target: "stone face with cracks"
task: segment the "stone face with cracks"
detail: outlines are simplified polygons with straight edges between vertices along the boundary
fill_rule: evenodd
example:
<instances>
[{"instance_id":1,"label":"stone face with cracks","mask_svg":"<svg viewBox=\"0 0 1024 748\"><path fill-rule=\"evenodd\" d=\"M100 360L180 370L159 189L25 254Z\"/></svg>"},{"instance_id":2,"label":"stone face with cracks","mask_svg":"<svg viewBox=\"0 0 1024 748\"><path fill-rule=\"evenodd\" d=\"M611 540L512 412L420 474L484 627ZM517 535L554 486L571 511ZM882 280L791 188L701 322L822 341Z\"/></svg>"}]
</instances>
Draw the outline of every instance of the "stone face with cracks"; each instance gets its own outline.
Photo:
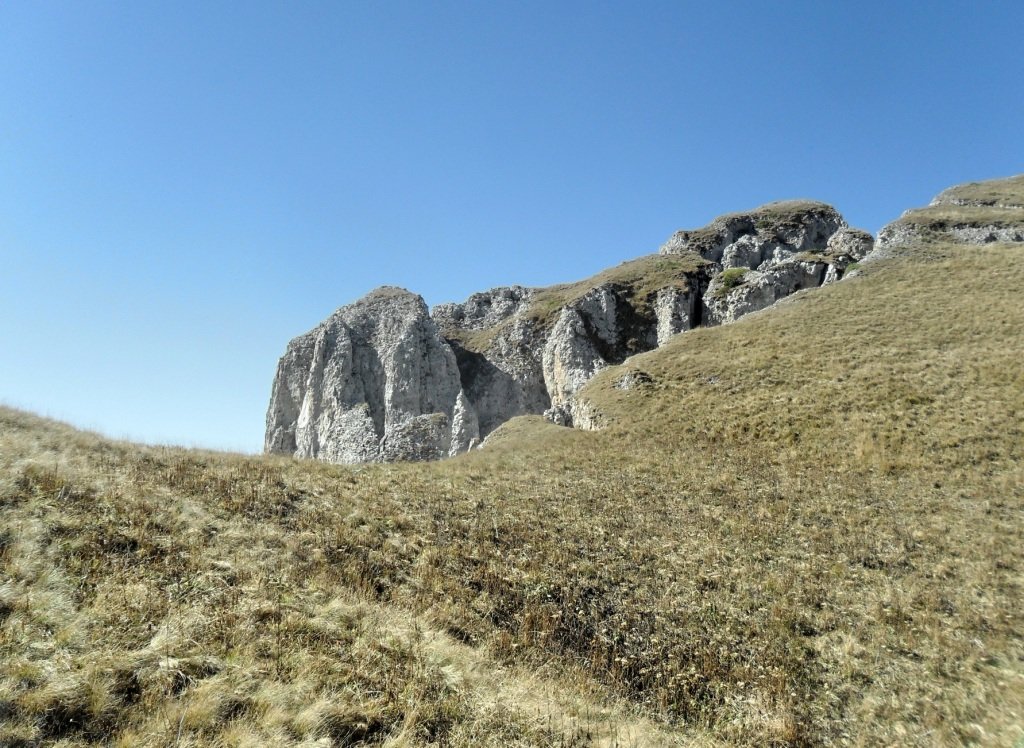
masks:
<instances>
[{"instance_id":1,"label":"stone face with cracks","mask_svg":"<svg viewBox=\"0 0 1024 748\"><path fill-rule=\"evenodd\" d=\"M465 302L437 305L429 316L421 298L401 289L383 288L338 311L318 327L290 342L277 370L267 419L266 450L339 462L437 459L469 450L505 421L518 415L543 414L556 424L598 429L601 416L579 393L597 373L634 355L666 344L672 337L694 327L727 323L766 307L796 291L841 279L848 265L863 258L873 246L871 235L848 227L834 208L817 202L774 203L749 213L725 215L702 229L677 232L661 249L662 254L699 255L692 269L673 276L656 275L539 290L510 285L471 295Z\"/></svg>"},{"instance_id":2,"label":"stone face with cracks","mask_svg":"<svg viewBox=\"0 0 1024 748\"><path fill-rule=\"evenodd\" d=\"M738 285L728 288L717 278L711 282L704 302L706 323L710 325L730 323L745 315L768 307L783 298L797 291L818 286L824 282L828 267L827 263L792 261L775 265L763 271L751 270L746 272Z\"/></svg>"},{"instance_id":3,"label":"stone face with cracks","mask_svg":"<svg viewBox=\"0 0 1024 748\"><path fill-rule=\"evenodd\" d=\"M382 461L435 459L464 451L478 435L475 413L463 394L455 354L440 335L421 297L401 289L385 287L338 311L312 331L292 340L279 363L267 416L266 451L343 463Z\"/></svg>"},{"instance_id":4,"label":"stone face with cracks","mask_svg":"<svg viewBox=\"0 0 1024 748\"><path fill-rule=\"evenodd\" d=\"M808 251L824 247L829 237L846 224L841 215L832 207L826 204L812 201L785 201L766 205L752 211L721 216L702 229L681 230L672 235L658 251L662 254L678 254L692 251L713 262L721 264L723 268L742 267L757 269L764 265L782 261L794 253Z\"/></svg>"},{"instance_id":5,"label":"stone face with cracks","mask_svg":"<svg viewBox=\"0 0 1024 748\"><path fill-rule=\"evenodd\" d=\"M490 325L480 325L480 316L467 313L457 304L445 304L434 308L433 315L455 353L467 398L478 418L480 437L484 438L500 424L515 416L541 413L550 406L550 400L544 381L541 358L545 333L535 320L524 316L525 306L518 302L515 306L506 306L499 315L493 314L497 304L482 304L489 309ZM459 339L462 334L484 330L488 333L483 344L474 348ZM475 294L470 301L475 308L481 308L478 298L490 294L504 296L505 289L496 289L486 294Z\"/></svg>"}]
</instances>

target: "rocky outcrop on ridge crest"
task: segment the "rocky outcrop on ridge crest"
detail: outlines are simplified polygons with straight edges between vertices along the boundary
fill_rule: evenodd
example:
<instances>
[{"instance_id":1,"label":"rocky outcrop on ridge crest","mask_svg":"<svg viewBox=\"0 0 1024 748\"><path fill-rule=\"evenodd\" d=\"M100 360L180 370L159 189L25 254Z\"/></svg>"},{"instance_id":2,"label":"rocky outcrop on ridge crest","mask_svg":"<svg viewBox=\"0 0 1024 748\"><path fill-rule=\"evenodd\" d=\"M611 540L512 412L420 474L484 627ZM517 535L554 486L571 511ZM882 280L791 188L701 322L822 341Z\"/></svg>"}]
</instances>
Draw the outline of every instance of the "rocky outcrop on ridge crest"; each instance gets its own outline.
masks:
<instances>
[{"instance_id":1,"label":"rocky outcrop on ridge crest","mask_svg":"<svg viewBox=\"0 0 1024 748\"><path fill-rule=\"evenodd\" d=\"M677 231L660 249L661 255L694 252L715 265L719 271L709 285L703 300L702 324L707 325L729 323L751 312L760 310L797 291L818 286L840 279L849 265L862 259L873 249L873 238L866 232L848 227L840 214L828 204L809 201L789 201L769 204L750 212L730 214L718 218L703 229Z\"/></svg>"},{"instance_id":2,"label":"rocky outcrop on ridge crest","mask_svg":"<svg viewBox=\"0 0 1024 748\"><path fill-rule=\"evenodd\" d=\"M660 254L675 254L691 251L712 262L721 263L724 268L745 266L754 269L761 264L779 260L794 253L823 248L831 236L846 224L842 217L832 206L814 201L784 201L768 204L750 212L729 214L719 217L702 229L677 231L659 249Z\"/></svg>"},{"instance_id":3,"label":"rocky outcrop on ridge crest","mask_svg":"<svg viewBox=\"0 0 1024 748\"><path fill-rule=\"evenodd\" d=\"M969 183L944 190L925 207L908 210L898 219L882 228L878 236L878 250L872 258L888 257L894 249L940 243L968 245L979 245L1000 242L1024 242L1024 174L1006 179Z\"/></svg>"},{"instance_id":4,"label":"rocky outcrop on ridge crest","mask_svg":"<svg viewBox=\"0 0 1024 748\"><path fill-rule=\"evenodd\" d=\"M436 305L430 312L437 324L443 327L457 327L467 330L479 330L491 327L516 314L525 310L532 296L532 290L521 286L496 287L488 291L473 294L463 303L447 303Z\"/></svg>"},{"instance_id":5,"label":"rocky outcrop on ridge crest","mask_svg":"<svg viewBox=\"0 0 1024 748\"><path fill-rule=\"evenodd\" d=\"M459 371L453 351L441 337L422 298L403 289L384 287L341 309L311 331L291 341L278 366L267 416L266 451L343 463L380 461L437 459L464 451L479 437L476 416L462 390Z\"/></svg>"},{"instance_id":6,"label":"rocky outcrop on ridge crest","mask_svg":"<svg viewBox=\"0 0 1024 748\"><path fill-rule=\"evenodd\" d=\"M712 325L732 322L749 313L763 309L798 291L823 285L841 279L848 266L865 258L873 250L873 238L867 232L843 226L831 234L820 251L790 252L786 250L775 249L769 257L751 268L752 262L727 266L711 283L705 296L705 324Z\"/></svg>"},{"instance_id":7,"label":"rocky outcrop on ridge crest","mask_svg":"<svg viewBox=\"0 0 1024 748\"><path fill-rule=\"evenodd\" d=\"M471 295L465 302L436 305L428 316L423 299L403 289L383 288L340 310L314 330L291 341L277 369L267 421L266 450L339 462L435 459L465 451L513 416L541 413L556 424L597 429L601 418L578 393L600 370L667 343L675 335L695 327L727 323L768 306L793 292L841 279L847 267L872 250L872 236L849 227L835 209L822 203L794 200L719 218L703 229L676 232L657 254L631 260L583 282L546 288L502 287Z\"/></svg>"}]
</instances>

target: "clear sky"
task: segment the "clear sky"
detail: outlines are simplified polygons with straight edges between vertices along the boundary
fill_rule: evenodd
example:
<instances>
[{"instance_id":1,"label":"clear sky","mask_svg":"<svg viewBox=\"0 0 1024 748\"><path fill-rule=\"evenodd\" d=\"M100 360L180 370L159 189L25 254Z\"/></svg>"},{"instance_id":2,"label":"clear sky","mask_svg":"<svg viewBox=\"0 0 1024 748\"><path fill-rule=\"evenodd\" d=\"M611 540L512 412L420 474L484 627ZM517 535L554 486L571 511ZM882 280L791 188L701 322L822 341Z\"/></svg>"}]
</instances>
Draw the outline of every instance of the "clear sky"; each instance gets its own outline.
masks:
<instances>
[{"instance_id":1,"label":"clear sky","mask_svg":"<svg viewBox=\"0 0 1024 748\"><path fill-rule=\"evenodd\" d=\"M444 2L122 2L6 0L0 14L0 401L122 438L247 451L259 451L274 367L288 340L380 284L405 285L434 304L502 284L544 285L578 279L656 248L677 228L701 226L718 214L779 199L807 197L834 203L851 224L873 231L951 184L1024 172L1024 2Z\"/></svg>"}]
</instances>

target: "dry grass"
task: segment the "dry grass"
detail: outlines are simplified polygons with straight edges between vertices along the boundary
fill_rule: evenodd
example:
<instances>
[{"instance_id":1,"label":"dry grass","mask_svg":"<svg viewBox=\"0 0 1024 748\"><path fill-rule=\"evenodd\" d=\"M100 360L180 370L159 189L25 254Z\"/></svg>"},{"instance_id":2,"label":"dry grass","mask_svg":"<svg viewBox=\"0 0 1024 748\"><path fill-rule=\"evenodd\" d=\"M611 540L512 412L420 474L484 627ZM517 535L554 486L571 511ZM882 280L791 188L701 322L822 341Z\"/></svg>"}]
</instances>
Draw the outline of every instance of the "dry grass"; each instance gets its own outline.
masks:
<instances>
[{"instance_id":1,"label":"dry grass","mask_svg":"<svg viewBox=\"0 0 1024 748\"><path fill-rule=\"evenodd\" d=\"M938 230L954 227L990 226L1001 228L1017 227L1021 224L1023 209L1016 207L988 206L981 208L970 206L946 205L938 205L913 210L898 221Z\"/></svg>"},{"instance_id":2,"label":"dry grass","mask_svg":"<svg viewBox=\"0 0 1024 748\"><path fill-rule=\"evenodd\" d=\"M978 206L1024 207L1024 175L1018 175L1009 178L969 183L957 186L943 192L941 196L943 200L955 200Z\"/></svg>"},{"instance_id":3,"label":"dry grass","mask_svg":"<svg viewBox=\"0 0 1024 748\"><path fill-rule=\"evenodd\" d=\"M0 745L339 745L381 743L389 745L547 745L626 744L628 734L642 732L670 745L662 730L582 677L573 679L541 657L531 662L542 674L494 661L485 650L460 643L438 625L409 586L428 549L396 506L387 474L361 476L324 465L117 444L10 410L0 411L0 454L3 460L0 613Z\"/></svg>"},{"instance_id":4,"label":"dry grass","mask_svg":"<svg viewBox=\"0 0 1024 748\"><path fill-rule=\"evenodd\" d=\"M945 191L939 196L937 204L911 210L899 219L898 223L913 224L938 233L936 237L939 242L949 241L941 232L952 227L965 227L988 226L1003 228L1024 228L1024 174L1004 179L960 185Z\"/></svg>"},{"instance_id":5,"label":"dry grass","mask_svg":"<svg viewBox=\"0 0 1024 748\"><path fill-rule=\"evenodd\" d=\"M533 417L508 422L485 449L441 464L346 467L279 458L253 458L113 442L6 409L0 418L0 745L749 745L1013 745L1024 733L1024 624L1021 607L1024 461L1024 247L939 248L873 264L851 279L808 293L735 324L681 334L670 345L603 372L587 391L608 427L599 433L559 429ZM612 386L626 368L644 370L652 381L627 392Z\"/></svg>"}]
</instances>

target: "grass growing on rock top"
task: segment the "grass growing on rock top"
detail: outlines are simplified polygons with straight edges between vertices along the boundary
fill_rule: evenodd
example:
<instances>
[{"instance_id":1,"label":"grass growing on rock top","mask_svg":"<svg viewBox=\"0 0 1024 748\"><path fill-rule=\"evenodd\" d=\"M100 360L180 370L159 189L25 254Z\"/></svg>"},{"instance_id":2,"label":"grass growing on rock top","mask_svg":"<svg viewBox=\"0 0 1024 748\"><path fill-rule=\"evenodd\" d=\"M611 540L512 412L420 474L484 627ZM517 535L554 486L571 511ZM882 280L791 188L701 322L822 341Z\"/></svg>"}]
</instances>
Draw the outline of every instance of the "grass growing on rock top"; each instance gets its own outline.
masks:
<instances>
[{"instance_id":1,"label":"grass growing on rock top","mask_svg":"<svg viewBox=\"0 0 1024 748\"><path fill-rule=\"evenodd\" d=\"M249 457L111 441L14 411L0 409L0 745L485 745L612 746L1013 745L1024 733L1024 624L1021 602L1024 489L1023 247L991 245L968 249L950 246L862 266L858 277L795 296L772 310L720 328L694 330L623 365L649 374L650 385L626 391L614 387L624 367L609 368L584 391L608 426L598 433L560 429L537 418L514 419L500 428L485 449L443 463L346 467L274 457Z\"/></svg>"},{"instance_id":2,"label":"grass growing on rock top","mask_svg":"<svg viewBox=\"0 0 1024 748\"><path fill-rule=\"evenodd\" d=\"M556 315L562 308L586 295L589 291L607 284L619 286L632 298L639 313L653 315L652 308L658 290L674 287L685 290L690 288L691 278L709 264L695 252L676 255L646 255L623 263L581 281L536 289L523 316L540 330L546 330L556 323ZM474 331L455 329L445 329L443 334L457 341L471 351L485 352L491 343L514 319L509 318L492 327Z\"/></svg>"},{"instance_id":3,"label":"grass growing on rock top","mask_svg":"<svg viewBox=\"0 0 1024 748\"><path fill-rule=\"evenodd\" d=\"M896 223L921 225L926 228L941 230L951 227L991 226L1001 228L1024 228L1024 175L1004 179L961 185L944 191L939 197L937 204L911 210L901 217ZM939 236L940 242L949 238Z\"/></svg>"},{"instance_id":4,"label":"grass growing on rock top","mask_svg":"<svg viewBox=\"0 0 1024 748\"><path fill-rule=\"evenodd\" d=\"M1009 178L962 184L943 192L940 197L942 203L954 200L965 202L970 205L981 206L999 206L1024 208L1024 175L1018 175Z\"/></svg>"}]
</instances>

